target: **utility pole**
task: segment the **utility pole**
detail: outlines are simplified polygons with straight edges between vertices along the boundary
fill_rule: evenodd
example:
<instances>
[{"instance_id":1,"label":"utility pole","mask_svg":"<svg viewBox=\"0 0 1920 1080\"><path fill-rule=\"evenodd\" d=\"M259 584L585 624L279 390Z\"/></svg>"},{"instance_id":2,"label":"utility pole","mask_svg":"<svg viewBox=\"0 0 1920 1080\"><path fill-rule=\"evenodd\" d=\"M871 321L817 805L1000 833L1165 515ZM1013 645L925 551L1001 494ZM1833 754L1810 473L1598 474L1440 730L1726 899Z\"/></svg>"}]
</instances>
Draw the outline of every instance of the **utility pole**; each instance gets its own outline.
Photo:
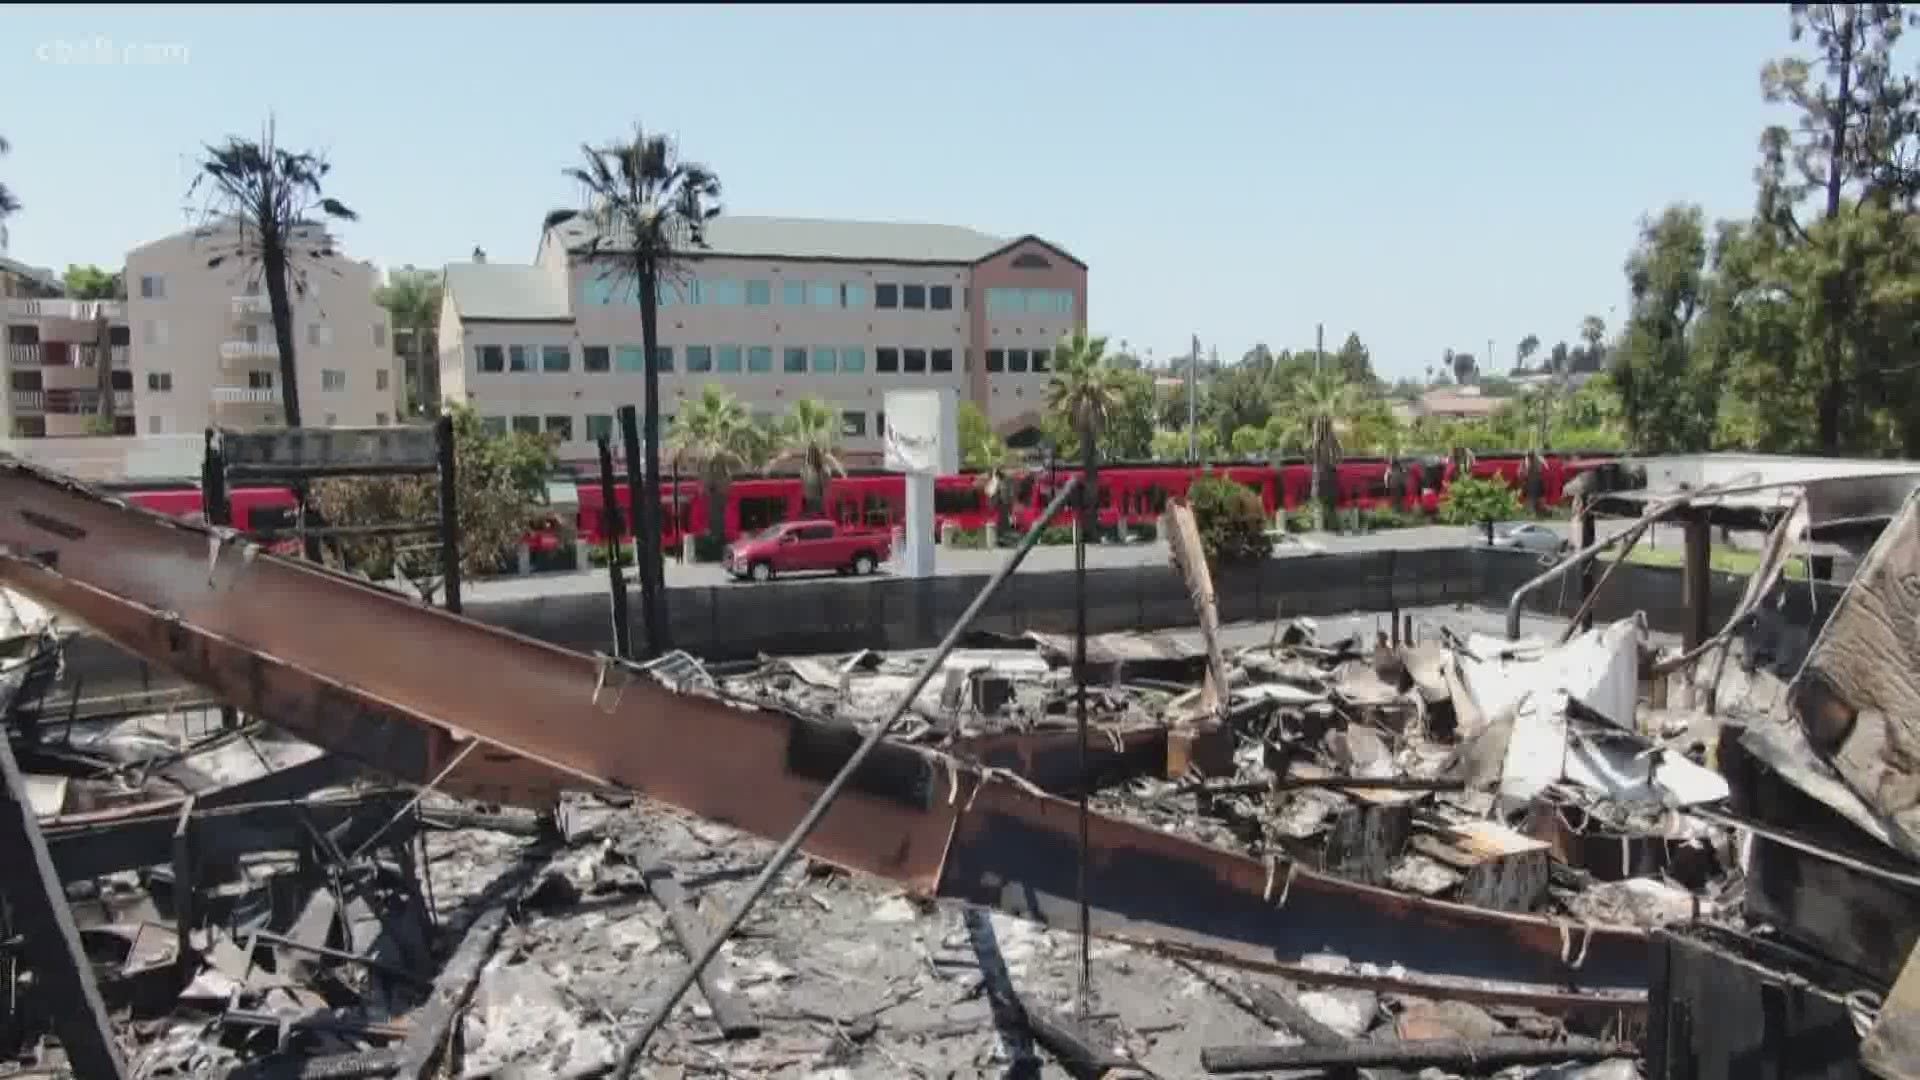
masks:
<instances>
[{"instance_id":1,"label":"utility pole","mask_svg":"<svg viewBox=\"0 0 1920 1080\"><path fill-rule=\"evenodd\" d=\"M1316 324L1316 345L1314 367L1315 375L1320 374L1322 369L1322 361L1324 353L1323 324Z\"/></svg>"},{"instance_id":2,"label":"utility pole","mask_svg":"<svg viewBox=\"0 0 1920 1080\"><path fill-rule=\"evenodd\" d=\"M1192 336L1191 351L1187 365L1186 380L1188 415L1188 462L1192 463L1198 461L1197 446L1197 370L1200 354L1200 344L1196 333Z\"/></svg>"}]
</instances>

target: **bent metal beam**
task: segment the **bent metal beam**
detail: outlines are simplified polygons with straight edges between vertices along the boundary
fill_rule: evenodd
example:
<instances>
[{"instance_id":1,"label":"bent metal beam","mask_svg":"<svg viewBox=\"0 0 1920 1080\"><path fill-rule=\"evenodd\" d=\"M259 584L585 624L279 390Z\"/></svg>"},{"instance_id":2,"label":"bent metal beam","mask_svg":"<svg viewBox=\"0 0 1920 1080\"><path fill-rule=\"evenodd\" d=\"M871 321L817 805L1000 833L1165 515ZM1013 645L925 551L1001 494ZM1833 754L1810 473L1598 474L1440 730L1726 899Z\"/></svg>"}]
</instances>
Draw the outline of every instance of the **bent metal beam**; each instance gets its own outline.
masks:
<instances>
[{"instance_id":1,"label":"bent metal beam","mask_svg":"<svg viewBox=\"0 0 1920 1080\"><path fill-rule=\"evenodd\" d=\"M764 837L784 836L859 743L858 732L664 687L629 668L454 616L315 565L272 557L236 534L154 515L12 459L0 459L0 584L33 596L132 651L321 746L399 779L423 784L447 765L466 736L483 743L443 781L442 790L482 800L546 808L562 789L621 787ZM1352 982L1421 995L1626 1010L1643 1008L1648 946L1639 932L1487 911L1353 884L1284 862L1267 864L1111 818L1094 818L1090 841L1094 931L1318 982ZM897 881L916 893L995 907L1053 925L1076 925L1074 805L928 750L884 743L859 771L805 846L817 859ZM1313 970L1307 958L1337 952L1356 965L1345 976Z\"/></svg>"}]
</instances>

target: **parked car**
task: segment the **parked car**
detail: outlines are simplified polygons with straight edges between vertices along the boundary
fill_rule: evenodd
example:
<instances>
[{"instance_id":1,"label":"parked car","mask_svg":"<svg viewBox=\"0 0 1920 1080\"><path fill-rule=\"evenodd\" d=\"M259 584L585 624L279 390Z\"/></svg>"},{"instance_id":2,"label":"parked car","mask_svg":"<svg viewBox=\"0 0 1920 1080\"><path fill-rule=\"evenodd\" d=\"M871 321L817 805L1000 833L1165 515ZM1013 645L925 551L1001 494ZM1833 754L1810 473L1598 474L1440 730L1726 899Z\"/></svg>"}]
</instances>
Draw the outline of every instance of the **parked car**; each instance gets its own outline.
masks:
<instances>
[{"instance_id":1,"label":"parked car","mask_svg":"<svg viewBox=\"0 0 1920 1080\"><path fill-rule=\"evenodd\" d=\"M1495 525L1492 547L1521 550L1543 554L1554 554L1568 549L1571 545L1557 531L1545 525L1530 522Z\"/></svg>"},{"instance_id":2,"label":"parked car","mask_svg":"<svg viewBox=\"0 0 1920 1080\"><path fill-rule=\"evenodd\" d=\"M780 523L754 536L742 539L726 549L721 565L736 578L765 582L779 573L829 570L857 575L871 574L891 554L891 538L886 530L847 529L830 520L806 520Z\"/></svg>"}]
</instances>

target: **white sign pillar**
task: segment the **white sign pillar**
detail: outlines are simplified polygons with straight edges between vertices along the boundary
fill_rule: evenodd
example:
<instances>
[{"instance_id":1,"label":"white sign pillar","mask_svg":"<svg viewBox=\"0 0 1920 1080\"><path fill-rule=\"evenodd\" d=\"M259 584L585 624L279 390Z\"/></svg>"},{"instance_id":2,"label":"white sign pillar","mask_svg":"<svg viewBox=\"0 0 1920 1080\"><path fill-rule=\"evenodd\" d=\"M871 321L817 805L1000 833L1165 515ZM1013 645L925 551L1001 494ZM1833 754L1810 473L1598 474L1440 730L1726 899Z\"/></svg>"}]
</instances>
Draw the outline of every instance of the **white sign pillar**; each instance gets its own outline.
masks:
<instances>
[{"instance_id":1,"label":"white sign pillar","mask_svg":"<svg viewBox=\"0 0 1920 1080\"><path fill-rule=\"evenodd\" d=\"M904 535L894 555L897 571L905 577L928 578L936 574L935 477L958 472L957 391L950 389L888 390L884 404L886 467L905 474L906 497Z\"/></svg>"}]
</instances>

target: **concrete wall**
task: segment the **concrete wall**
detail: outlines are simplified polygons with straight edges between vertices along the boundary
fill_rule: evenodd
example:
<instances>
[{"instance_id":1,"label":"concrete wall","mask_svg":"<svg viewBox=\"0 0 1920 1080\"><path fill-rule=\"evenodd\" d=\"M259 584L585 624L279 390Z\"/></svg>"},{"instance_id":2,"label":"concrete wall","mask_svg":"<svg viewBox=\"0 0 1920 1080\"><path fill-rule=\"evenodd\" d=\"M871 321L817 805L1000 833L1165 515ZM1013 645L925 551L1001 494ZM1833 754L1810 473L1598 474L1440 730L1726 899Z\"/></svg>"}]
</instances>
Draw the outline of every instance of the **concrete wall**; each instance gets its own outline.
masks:
<instances>
[{"instance_id":1,"label":"concrete wall","mask_svg":"<svg viewBox=\"0 0 1920 1080\"><path fill-rule=\"evenodd\" d=\"M773 588L738 585L671 589L669 614L675 646L716 659L784 652L920 647L935 644L987 583L985 575L917 580L888 578L855 584L832 580L787 583ZM1230 622L1477 601L1479 569L1469 549L1327 555L1271 560L1258 571L1229 575L1217 584L1222 620ZM1171 567L1101 568L1088 572L1088 624L1091 632L1158 629L1193 624L1193 612L1183 583ZM527 635L581 650L605 650L611 637L609 606L604 593L469 605L474 616ZM974 626L999 632L1072 631L1075 614L1075 580L1070 572L1023 574L991 602Z\"/></svg>"},{"instance_id":2,"label":"concrete wall","mask_svg":"<svg viewBox=\"0 0 1920 1080\"><path fill-rule=\"evenodd\" d=\"M669 614L674 645L710 659L736 659L761 654L926 647L937 643L989 580L982 575L919 580L878 578L852 584L835 579L765 586L737 585L671 589ZM1258 570L1227 574L1216 585L1223 622L1341 614L1443 604L1477 604L1503 610L1513 590L1544 569L1535 555L1467 548L1332 554L1270 560ZM1195 621L1184 585L1170 566L1097 569L1088 573L1088 625L1094 633L1190 626ZM522 634L587 653L610 649L612 618L604 592L468 605L469 615ZM993 600L973 625L1005 633L1073 630L1074 578L1065 571L1022 574ZM1595 610L1602 622L1644 611L1653 630L1678 634L1685 624L1680 571L1631 565L1620 567ZM172 683L164 676L100 643L86 640L69 649L68 669L85 680L85 695L124 693ZM1838 600L1839 587L1785 581L1766 602L1770 622L1802 650ZM1557 583L1530 598L1527 611L1570 617L1578 607L1577 586L1570 580L1563 590ZM1723 623L1737 603L1746 582L1737 576L1717 575L1712 588L1713 626Z\"/></svg>"}]
</instances>

